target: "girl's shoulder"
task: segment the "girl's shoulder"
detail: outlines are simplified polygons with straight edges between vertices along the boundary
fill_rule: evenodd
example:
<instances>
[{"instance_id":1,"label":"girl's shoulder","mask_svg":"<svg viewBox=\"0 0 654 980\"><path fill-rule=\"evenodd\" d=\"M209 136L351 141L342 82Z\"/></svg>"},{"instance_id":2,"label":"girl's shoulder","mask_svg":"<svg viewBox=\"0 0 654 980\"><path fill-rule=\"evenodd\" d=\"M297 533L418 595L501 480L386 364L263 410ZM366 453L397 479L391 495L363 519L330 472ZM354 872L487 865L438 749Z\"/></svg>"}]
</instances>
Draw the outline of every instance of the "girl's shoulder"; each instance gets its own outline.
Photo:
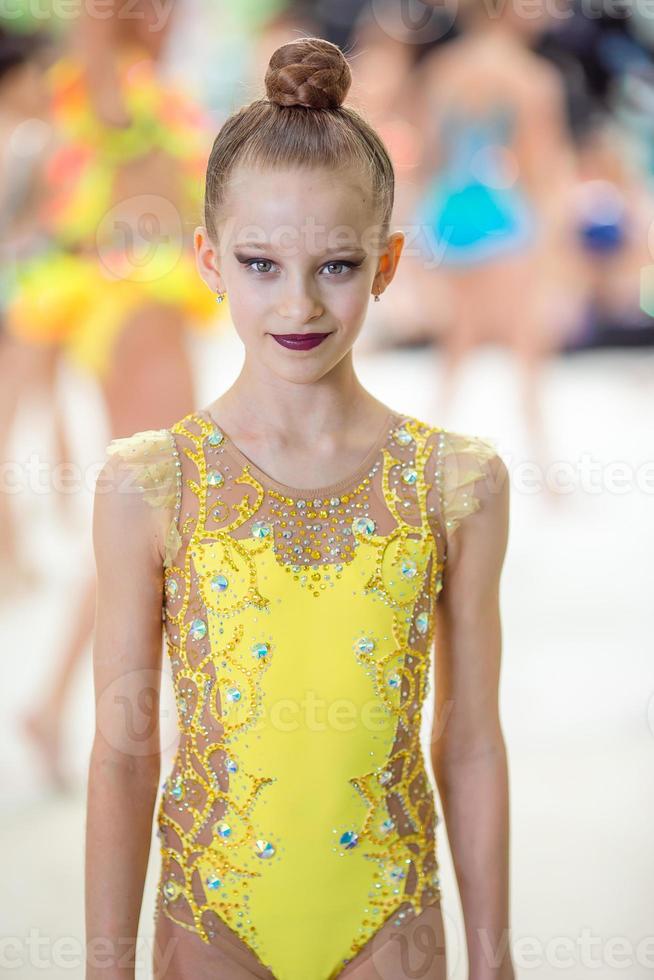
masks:
<instances>
[{"instance_id":1,"label":"girl's shoulder","mask_svg":"<svg viewBox=\"0 0 654 980\"><path fill-rule=\"evenodd\" d=\"M479 510L486 496L503 490L508 474L506 466L494 438L484 435L447 429L418 419L412 419L424 436L425 476L438 497L439 507L448 536L458 527L463 518Z\"/></svg>"},{"instance_id":2,"label":"girl's shoulder","mask_svg":"<svg viewBox=\"0 0 654 980\"><path fill-rule=\"evenodd\" d=\"M109 458L112 471L112 481L118 492L130 493L145 501L150 507L160 509L166 513L167 524L165 547L164 565L169 565L179 549L180 541L177 521L181 496L181 467L176 442L171 429L139 430L130 436L112 439L106 447L106 453Z\"/></svg>"},{"instance_id":3,"label":"girl's shoulder","mask_svg":"<svg viewBox=\"0 0 654 980\"><path fill-rule=\"evenodd\" d=\"M107 455L120 461L123 470L133 477L134 485L143 491L143 497L153 507L169 506L175 502L177 480L176 465L176 446L171 430L166 428L155 430L141 430L127 437L111 439L106 448Z\"/></svg>"}]
</instances>

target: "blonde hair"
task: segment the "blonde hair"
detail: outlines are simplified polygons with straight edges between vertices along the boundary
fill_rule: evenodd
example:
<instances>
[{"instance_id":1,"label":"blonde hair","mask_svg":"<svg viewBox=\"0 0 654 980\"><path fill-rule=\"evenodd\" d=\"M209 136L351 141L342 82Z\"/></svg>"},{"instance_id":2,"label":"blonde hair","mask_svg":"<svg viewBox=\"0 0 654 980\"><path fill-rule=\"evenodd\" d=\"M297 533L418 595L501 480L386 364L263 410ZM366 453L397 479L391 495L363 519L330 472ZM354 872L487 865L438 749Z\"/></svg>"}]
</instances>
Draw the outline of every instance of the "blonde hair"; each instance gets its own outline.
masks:
<instances>
[{"instance_id":1,"label":"blonde hair","mask_svg":"<svg viewBox=\"0 0 654 980\"><path fill-rule=\"evenodd\" d=\"M327 40L309 37L292 41L281 46L272 55L265 77L267 98L257 99L231 115L221 128L214 142L207 169L205 197L205 225L211 238L217 240L216 217L224 201L229 180L236 167L241 165L275 169L290 167L322 168L340 170L351 167L361 169L370 179L375 209L383 231L388 231L394 200L394 169L386 147L372 126L355 110L342 105L351 84L351 72L346 59L338 47Z\"/></svg>"}]
</instances>

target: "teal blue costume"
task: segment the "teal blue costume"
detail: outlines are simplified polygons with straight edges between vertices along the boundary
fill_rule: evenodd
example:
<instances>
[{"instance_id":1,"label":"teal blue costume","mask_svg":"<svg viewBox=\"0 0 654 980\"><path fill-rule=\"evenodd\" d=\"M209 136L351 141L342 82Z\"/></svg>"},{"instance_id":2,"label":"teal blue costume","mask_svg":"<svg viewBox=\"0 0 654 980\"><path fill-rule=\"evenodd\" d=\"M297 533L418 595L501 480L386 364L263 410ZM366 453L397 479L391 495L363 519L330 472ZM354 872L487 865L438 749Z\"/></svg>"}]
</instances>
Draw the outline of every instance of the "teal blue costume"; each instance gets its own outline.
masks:
<instances>
[{"instance_id":1,"label":"teal blue costume","mask_svg":"<svg viewBox=\"0 0 654 980\"><path fill-rule=\"evenodd\" d=\"M507 168L506 151L510 145L513 123L512 113L510 109L498 108L483 116L465 115L452 113L446 117L441 133L445 162L433 179L419 205L415 219L432 245L437 244L440 265L470 265L521 250L533 240L536 223L532 205Z\"/></svg>"}]
</instances>

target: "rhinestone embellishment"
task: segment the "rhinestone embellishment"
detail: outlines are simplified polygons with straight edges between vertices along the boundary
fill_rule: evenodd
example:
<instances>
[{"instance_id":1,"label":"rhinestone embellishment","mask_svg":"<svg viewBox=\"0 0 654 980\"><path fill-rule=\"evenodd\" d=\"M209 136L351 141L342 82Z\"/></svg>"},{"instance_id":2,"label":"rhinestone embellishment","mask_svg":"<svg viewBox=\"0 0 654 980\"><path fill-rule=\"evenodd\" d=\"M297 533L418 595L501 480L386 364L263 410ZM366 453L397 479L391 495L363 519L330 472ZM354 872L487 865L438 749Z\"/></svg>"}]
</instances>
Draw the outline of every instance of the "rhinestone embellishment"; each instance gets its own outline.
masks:
<instances>
[{"instance_id":1,"label":"rhinestone embellishment","mask_svg":"<svg viewBox=\"0 0 654 980\"><path fill-rule=\"evenodd\" d=\"M211 446L218 446L222 443L224 439L224 435L220 429L214 428L208 436L208 441Z\"/></svg>"},{"instance_id":2,"label":"rhinestone embellishment","mask_svg":"<svg viewBox=\"0 0 654 980\"><path fill-rule=\"evenodd\" d=\"M167 879L163 886L163 893L167 900L173 901L181 894L181 888L178 882L173 879Z\"/></svg>"},{"instance_id":3,"label":"rhinestone embellishment","mask_svg":"<svg viewBox=\"0 0 654 980\"><path fill-rule=\"evenodd\" d=\"M403 446L409 445L413 441L413 437L405 428L401 427L396 429L394 433L394 437L397 443Z\"/></svg>"},{"instance_id":4,"label":"rhinestone embellishment","mask_svg":"<svg viewBox=\"0 0 654 980\"><path fill-rule=\"evenodd\" d=\"M266 521L257 521L253 523L251 530L253 537L261 539L268 537L271 533L272 528Z\"/></svg>"},{"instance_id":5,"label":"rhinestone embellishment","mask_svg":"<svg viewBox=\"0 0 654 980\"><path fill-rule=\"evenodd\" d=\"M416 618L416 627L419 633L424 634L427 632L428 626L428 614L425 612L420 612Z\"/></svg>"},{"instance_id":6,"label":"rhinestone embellishment","mask_svg":"<svg viewBox=\"0 0 654 980\"><path fill-rule=\"evenodd\" d=\"M269 645L266 643L257 643L253 645L252 650L253 656L258 659L262 659L266 657L269 652Z\"/></svg>"},{"instance_id":7,"label":"rhinestone embellishment","mask_svg":"<svg viewBox=\"0 0 654 980\"><path fill-rule=\"evenodd\" d=\"M218 471L214 470L207 473L207 483L211 486L218 487L224 485L224 478L223 474Z\"/></svg>"},{"instance_id":8,"label":"rhinestone embellishment","mask_svg":"<svg viewBox=\"0 0 654 980\"><path fill-rule=\"evenodd\" d=\"M357 845L359 838L358 834L354 831L347 831L342 834L340 840L340 844L346 849L351 849Z\"/></svg>"},{"instance_id":9,"label":"rhinestone embellishment","mask_svg":"<svg viewBox=\"0 0 654 980\"><path fill-rule=\"evenodd\" d=\"M204 638L207 632L207 625L205 621L201 619L195 619L191 624L190 630L189 632L192 639L197 640Z\"/></svg>"},{"instance_id":10,"label":"rhinestone embellishment","mask_svg":"<svg viewBox=\"0 0 654 980\"><path fill-rule=\"evenodd\" d=\"M275 852L275 848L269 841L263 840L256 840L255 849L258 856L262 858L269 858L273 856Z\"/></svg>"},{"instance_id":11,"label":"rhinestone embellishment","mask_svg":"<svg viewBox=\"0 0 654 980\"><path fill-rule=\"evenodd\" d=\"M224 592L228 587L228 580L224 574L218 574L213 576L211 580L211 586L212 590L219 592Z\"/></svg>"},{"instance_id":12,"label":"rhinestone embellishment","mask_svg":"<svg viewBox=\"0 0 654 980\"><path fill-rule=\"evenodd\" d=\"M360 517L354 519L352 523L352 530L356 533L367 535L371 535L374 533L376 526L375 521L368 517Z\"/></svg>"}]
</instances>

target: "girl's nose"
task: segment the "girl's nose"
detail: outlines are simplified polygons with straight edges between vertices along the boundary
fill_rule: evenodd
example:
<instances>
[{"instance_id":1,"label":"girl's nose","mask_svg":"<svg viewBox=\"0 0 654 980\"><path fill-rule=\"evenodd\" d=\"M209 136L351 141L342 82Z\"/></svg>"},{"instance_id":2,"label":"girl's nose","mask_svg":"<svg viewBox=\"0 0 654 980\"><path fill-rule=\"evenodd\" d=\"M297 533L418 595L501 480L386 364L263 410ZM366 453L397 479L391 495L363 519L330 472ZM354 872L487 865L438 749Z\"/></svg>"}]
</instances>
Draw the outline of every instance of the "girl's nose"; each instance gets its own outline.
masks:
<instances>
[{"instance_id":1,"label":"girl's nose","mask_svg":"<svg viewBox=\"0 0 654 980\"><path fill-rule=\"evenodd\" d=\"M289 284L280 299L278 310L280 316L299 325L319 317L323 312L323 307L317 295L304 284L298 283L294 285Z\"/></svg>"}]
</instances>

